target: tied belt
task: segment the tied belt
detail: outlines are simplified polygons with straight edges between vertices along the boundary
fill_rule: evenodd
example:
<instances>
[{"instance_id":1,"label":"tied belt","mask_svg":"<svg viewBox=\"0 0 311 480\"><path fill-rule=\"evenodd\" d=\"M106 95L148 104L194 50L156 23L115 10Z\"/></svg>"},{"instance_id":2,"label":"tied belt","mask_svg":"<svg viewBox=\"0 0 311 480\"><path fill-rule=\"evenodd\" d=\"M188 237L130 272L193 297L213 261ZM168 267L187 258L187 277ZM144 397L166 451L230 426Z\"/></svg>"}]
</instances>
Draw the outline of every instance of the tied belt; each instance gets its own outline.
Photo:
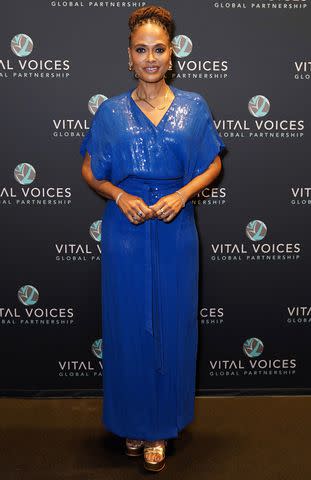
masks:
<instances>
[{"instance_id":1,"label":"tied belt","mask_svg":"<svg viewBox=\"0 0 311 480\"><path fill-rule=\"evenodd\" d=\"M161 289L159 243L158 231L159 223L164 221L157 218L152 218L140 224L134 224L138 227L144 226L145 230L145 309L144 328L148 333L154 337L155 365L155 370L161 374L166 374L167 372L163 333L164 329L163 320L162 301L160 293ZM183 177L172 179L145 179L133 176L129 176L117 186L124 189L129 193L140 196L143 198L147 205L151 205L157 202L159 198L175 191L184 185Z\"/></svg>"}]
</instances>

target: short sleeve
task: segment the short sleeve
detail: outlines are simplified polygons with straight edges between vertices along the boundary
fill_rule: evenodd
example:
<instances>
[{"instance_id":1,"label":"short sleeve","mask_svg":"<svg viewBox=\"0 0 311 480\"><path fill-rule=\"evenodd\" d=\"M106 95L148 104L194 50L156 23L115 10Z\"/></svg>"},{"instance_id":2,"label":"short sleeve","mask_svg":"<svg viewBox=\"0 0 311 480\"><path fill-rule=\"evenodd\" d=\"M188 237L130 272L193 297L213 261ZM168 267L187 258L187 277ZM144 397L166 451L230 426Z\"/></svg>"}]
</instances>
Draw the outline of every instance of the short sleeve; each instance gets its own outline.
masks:
<instances>
[{"instance_id":1,"label":"short sleeve","mask_svg":"<svg viewBox=\"0 0 311 480\"><path fill-rule=\"evenodd\" d=\"M199 126L196 140L193 165L191 175L191 179L203 173L213 161L217 155L219 155L225 149L225 145L218 133L216 128L208 105L204 97L201 97L200 107L198 112Z\"/></svg>"},{"instance_id":2,"label":"short sleeve","mask_svg":"<svg viewBox=\"0 0 311 480\"><path fill-rule=\"evenodd\" d=\"M98 108L95 114L91 125L80 146L80 154L84 157L87 150L91 158L90 166L94 177L98 180L107 180L111 181L112 175L112 156L108 137L109 135L107 127L107 122L104 118L105 114L103 108L103 102Z\"/></svg>"}]
</instances>

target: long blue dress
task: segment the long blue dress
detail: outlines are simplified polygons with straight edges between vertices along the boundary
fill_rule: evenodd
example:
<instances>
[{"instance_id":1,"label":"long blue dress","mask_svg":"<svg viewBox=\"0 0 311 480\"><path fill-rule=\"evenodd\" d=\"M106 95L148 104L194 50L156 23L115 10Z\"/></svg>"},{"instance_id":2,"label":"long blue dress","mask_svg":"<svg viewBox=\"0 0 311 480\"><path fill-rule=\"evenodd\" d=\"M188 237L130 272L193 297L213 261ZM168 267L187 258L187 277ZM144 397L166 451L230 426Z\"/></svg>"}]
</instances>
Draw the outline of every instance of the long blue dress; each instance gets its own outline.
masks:
<instances>
[{"instance_id":1,"label":"long blue dress","mask_svg":"<svg viewBox=\"0 0 311 480\"><path fill-rule=\"evenodd\" d=\"M195 384L198 330L198 234L194 217L194 207L190 199L172 221L166 223L154 218L139 224L131 223L114 201L108 199L102 217L102 324L103 400L102 421L106 429L122 437L150 440L174 438L194 417ZM160 197L172 193L206 170L225 146L215 127L208 104L201 94L171 87L174 97L169 109L156 127L130 96L134 88L102 102L93 118L92 124L81 145L80 152L82 156L88 151L91 157L91 170L96 179L110 181L127 192L139 196L149 205L154 204Z\"/></svg>"}]
</instances>

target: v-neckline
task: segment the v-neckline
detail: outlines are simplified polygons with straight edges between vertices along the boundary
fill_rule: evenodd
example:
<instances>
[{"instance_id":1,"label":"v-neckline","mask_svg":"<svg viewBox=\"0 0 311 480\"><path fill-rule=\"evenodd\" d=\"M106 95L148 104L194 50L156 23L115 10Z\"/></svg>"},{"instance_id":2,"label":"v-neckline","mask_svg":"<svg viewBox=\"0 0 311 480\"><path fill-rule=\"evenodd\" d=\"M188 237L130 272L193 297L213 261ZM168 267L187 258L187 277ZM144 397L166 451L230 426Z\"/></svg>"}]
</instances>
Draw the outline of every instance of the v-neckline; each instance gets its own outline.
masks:
<instances>
[{"instance_id":1,"label":"v-neckline","mask_svg":"<svg viewBox=\"0 0 311 480\"><path fill-rule=\"evenodd\" d=\"M173 91L174 95L174 97L170 104L168 108L157 125L154 124L150 119L141 109L136 103L134 99L133 99L131 95L134 90L136 87L130 89L129 92L130 102L132 102L136 108L147 120L155 129L158 129L164 121L164 120L175 103L176 102L177 94L177 89L172 86L168 87Z\"/></svg>"}]
</instances>

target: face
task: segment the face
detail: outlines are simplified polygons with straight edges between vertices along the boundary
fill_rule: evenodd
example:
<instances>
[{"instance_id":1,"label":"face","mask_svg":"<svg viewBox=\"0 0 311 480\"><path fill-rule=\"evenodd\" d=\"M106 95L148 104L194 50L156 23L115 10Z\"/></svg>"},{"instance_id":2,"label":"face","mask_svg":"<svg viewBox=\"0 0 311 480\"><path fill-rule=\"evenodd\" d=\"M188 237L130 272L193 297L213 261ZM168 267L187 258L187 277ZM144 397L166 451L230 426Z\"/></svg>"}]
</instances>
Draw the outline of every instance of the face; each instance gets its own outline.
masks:
<instances>
[{"instance_id":1,"label":"face","mask_svg":"<svg viewBox=\"0 0 311 480\"><path fill-rule=\"evenodd\" d=\"M133 64L133 68L141 80L147 82L156 82L162 79L169 67L172 49L168 35L164 28L153 23L146 23L136 28L132 34L131 39L131 47L128 47L129 59Z\"/></svg>"}]
</instances>

